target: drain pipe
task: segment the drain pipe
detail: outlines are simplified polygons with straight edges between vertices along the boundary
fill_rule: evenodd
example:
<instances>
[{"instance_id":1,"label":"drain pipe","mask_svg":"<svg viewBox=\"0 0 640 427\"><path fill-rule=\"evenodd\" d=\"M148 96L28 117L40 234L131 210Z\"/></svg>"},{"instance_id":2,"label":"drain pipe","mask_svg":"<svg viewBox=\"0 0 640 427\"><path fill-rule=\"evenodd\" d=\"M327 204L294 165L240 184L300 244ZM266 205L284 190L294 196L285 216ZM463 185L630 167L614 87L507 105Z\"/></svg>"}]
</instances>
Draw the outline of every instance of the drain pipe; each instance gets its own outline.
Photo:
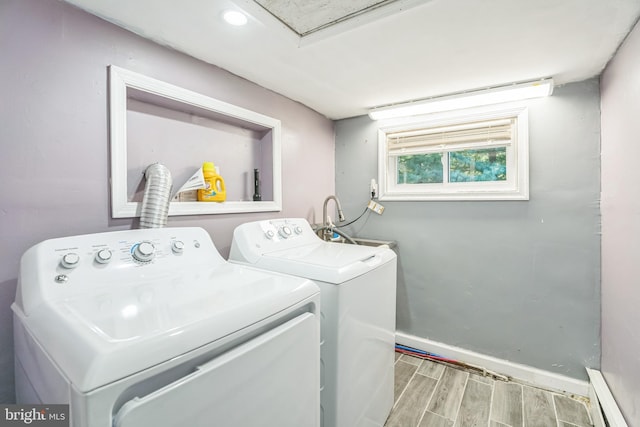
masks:
<instances>
[{"instance_id":1,"label":"drain pipe","mask_svg":"<svg viewBox=\"0 0 640 427\"><path fill-rule=\"evenodd\" d=\"M140 228L163 228L167 223L172 186L172 179L169 169L165 166L159 163L155 163L148 166L144 174L146 181L145 189L141 209Z\"/></svg>"}]
</instances>

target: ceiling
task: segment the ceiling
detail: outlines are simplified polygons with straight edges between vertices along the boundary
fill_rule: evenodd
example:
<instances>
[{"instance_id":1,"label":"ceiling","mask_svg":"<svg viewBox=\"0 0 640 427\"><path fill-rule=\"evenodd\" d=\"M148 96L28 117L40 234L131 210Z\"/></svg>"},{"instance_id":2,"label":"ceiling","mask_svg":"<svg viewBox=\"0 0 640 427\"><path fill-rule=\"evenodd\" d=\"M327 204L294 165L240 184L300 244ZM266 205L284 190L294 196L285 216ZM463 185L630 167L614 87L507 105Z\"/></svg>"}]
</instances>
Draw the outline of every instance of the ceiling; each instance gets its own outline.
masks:
<instances>
[{"instance_id":1,"label":"ceiling","mask_svg":"<svg viewBox=\"0 0 640 427\"><path fill-rule=\"evenodd\" d=\"M556 85L586 79L600 74L640 15L640 0L266 0L64 0L142 36L222 68L299 102L334 120L365 114L370 108L397 103L547 77L554 78ZM247 25L240 27L228 25L222 19L222 12L229 9L245 12L249 19Z\"/></svg>"}]
</instances>

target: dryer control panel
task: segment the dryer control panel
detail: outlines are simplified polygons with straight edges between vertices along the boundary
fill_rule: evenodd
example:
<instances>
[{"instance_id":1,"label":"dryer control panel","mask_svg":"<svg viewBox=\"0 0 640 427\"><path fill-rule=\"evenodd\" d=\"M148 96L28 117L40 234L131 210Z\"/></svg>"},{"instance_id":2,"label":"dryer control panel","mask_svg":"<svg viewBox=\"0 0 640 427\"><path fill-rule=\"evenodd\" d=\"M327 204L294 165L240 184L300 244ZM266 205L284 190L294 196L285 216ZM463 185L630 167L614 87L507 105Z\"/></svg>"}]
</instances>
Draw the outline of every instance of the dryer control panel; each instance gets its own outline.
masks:
<instances>
[{"instance_id":1,"label":"dryer control panel","mask_svg":"<svg viewBox=\"0 0 640 427\"><path fill-rule=\"evenodd\" d=\"M195 227L140 229L91 234L46 240L27 250L21 260L20 270L21 294L17 296L16 302L21 305L25 313L29 313L29 308L37 305L43 300L58 300L89 292L93 289L126 281L131 282L154 279L165 279L175 274L176 270L186 271L201 265L214 266L226 262L216 249L209 235L204 229Z\"/></svg>"}]
</instances>

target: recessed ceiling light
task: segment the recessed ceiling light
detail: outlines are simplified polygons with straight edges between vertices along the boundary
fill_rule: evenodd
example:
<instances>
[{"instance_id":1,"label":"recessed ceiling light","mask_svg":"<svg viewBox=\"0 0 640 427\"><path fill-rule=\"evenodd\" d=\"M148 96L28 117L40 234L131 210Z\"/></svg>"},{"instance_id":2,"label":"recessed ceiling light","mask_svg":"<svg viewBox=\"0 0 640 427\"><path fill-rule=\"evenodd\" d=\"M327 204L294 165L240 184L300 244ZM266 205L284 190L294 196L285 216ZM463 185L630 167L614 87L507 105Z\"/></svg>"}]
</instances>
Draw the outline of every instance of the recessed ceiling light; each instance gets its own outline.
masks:
<instances>
[{"instance_id":1,"label":"recessed ceiling light","mask_svg":"<svg viewBox=\"0 0 640 427\"><path fill-rule=\"evenodd\" d=\"M223 17L226 22L232 25L239 26L245 25L248 21L247 16L242 13L234 10L230 10L223 13Z\"/></svg>"}]
</instances>

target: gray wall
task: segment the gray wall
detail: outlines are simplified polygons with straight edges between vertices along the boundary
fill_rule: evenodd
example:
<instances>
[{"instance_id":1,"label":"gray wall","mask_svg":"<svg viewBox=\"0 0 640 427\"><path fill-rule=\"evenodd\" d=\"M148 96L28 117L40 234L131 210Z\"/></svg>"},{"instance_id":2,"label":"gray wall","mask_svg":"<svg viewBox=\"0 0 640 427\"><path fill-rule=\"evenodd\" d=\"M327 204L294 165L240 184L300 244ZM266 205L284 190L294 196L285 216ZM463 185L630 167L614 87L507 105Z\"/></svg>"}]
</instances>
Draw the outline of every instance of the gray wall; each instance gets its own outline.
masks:
<instances>
[{"instance_id":1,"label":"gray wall","mask_svg":"<svg viewBox=\"0 0 640 427\"><path fill-rule=\"evenodd\" d=\"M382 202L386 208L382 216L371 213L351 227L352 233L365 237L392 239L398 241L399 271L397 310L397 329L402 332L576 378L586 379L585 366L598 368L600 351L600 253L599 180L600 120L598 79L585 81L556 88L552 97L528 102L530 133L530 201L499 202ZM370 179L377 176L377 124L365 116L336 122L336 189L348 217L355 218L366 205Z\"/></svg>"},{"instance_id":2,"label":"gray wall","mask_svg":"<svg viewBox=\"0 0 640 427\"><path fill-rule=\"evenodd\" d=\"M28 247L47 238L131 228L133 219L111 220L110 215L108 173L107 65L112 64L280 119L283 126L283 211L278 213L170 217L168 226L202 226L208 231L224 256L228 255L233 228L242 222L273 217L305 217L313 221L320 217L322 200L334 191L334 131L332 122L308 108L220 69L151 43L59 1L25 0L0 0L0 152L0 402L13 402L13 357L11 303L14 299L19 258Z\"/></svg>"},{"instance_id":3,"label":"gray wall","mask_svg":"<svg viewBox=\"0 0 640 427\"><path fill-rule=\"evenodd\" d=\"M640 24L636 26L604 73L601 80L602 106L602 353L601 370L630 427L640 427L640 280L640 196L640 170L638 163L640 150Z\"/></svg>"}]
</instances>

